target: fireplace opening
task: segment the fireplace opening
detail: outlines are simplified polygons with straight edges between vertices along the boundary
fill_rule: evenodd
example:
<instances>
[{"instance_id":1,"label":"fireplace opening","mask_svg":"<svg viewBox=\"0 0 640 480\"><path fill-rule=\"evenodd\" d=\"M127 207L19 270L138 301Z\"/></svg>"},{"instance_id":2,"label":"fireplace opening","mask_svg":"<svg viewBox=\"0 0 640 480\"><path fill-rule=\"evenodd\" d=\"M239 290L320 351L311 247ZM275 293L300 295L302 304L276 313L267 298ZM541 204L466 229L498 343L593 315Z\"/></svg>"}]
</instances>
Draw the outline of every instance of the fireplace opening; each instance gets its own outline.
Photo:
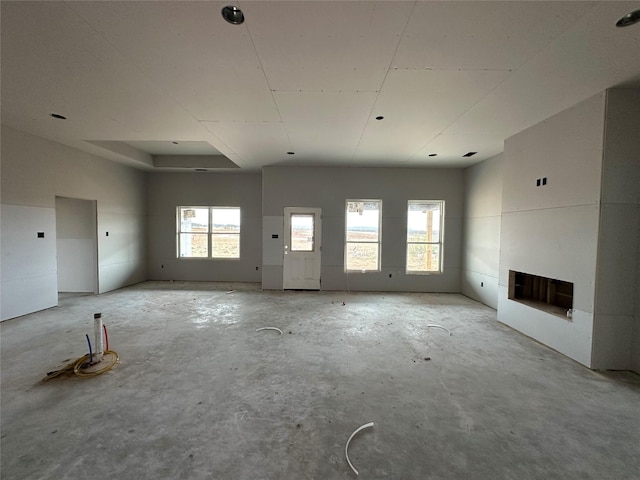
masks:
<instances>
[{"instance_id":1,"label":"fireplace opening","mask_svg":"<svg viewBox=\"0 0 640 480\"><path fill-rule=\"evenodd\" d=\"M573 308L573 283L565 281L509 270L509 294L508 298L525 304L532 307L566 318L571 319Z\"/></svg>"}]
</instances>

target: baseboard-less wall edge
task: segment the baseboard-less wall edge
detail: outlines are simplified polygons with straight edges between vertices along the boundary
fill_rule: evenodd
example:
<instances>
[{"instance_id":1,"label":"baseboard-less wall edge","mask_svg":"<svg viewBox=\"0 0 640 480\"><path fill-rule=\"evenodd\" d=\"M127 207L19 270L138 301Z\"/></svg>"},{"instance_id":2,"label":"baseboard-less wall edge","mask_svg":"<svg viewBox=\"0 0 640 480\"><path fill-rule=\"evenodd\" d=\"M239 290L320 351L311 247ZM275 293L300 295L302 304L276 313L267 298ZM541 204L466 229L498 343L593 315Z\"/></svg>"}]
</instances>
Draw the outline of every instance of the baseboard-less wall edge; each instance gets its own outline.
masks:
<instances>
[{"instance_id":1,"label":"baseboard-less wall edge","mask_svg":"<svg viewBox=\"0 0 640 480\"><path fill-rule=\"evenodd\" d=\"M262 290L282 290L283 284L282 282L283 268L281 265L262 265Z\"/></svg>"},{"instance_id":2,"label":"baseboard-less wall edge","mask_svg":"<svg viewBox=\"0 0 640 480\"><path fill-rule=\"evenodd\" d=\"M593 313L587 312L577 309L573 309L573 315L571 319L564 319L557 316L531 307L524 304L507 298L507 286L499 286L499 293L497 317L498 321L575 360L591 369L592 355L593 327Z\"/></svg>"},{"instance_id":3,"label":"baseboard-less wall edge","mask_svg":"<svg viewBox=\"0 0 640 480\"><path fill-rule=\"evenodd\" d=\"M2 282L1 287L2 300L0 310L0 321L8 320L57 306L58 302L57 292L55 287L57 279L57 273L53 272L48 274L36 277L22 278Z\"/></svg>"},{"instance_id":4,"label":"baseboard-less wall edge","mask_svg":"<svg viewBox=\"0 0 640 480\"><path fill-rule=\"evenodd\" d=\"M567 359L572 362L574 362L581 367L587 368L593 371L617 371L615 370L605 370L594 368L574 358L559 350L548 345L534 337L527 334L502 321L498 320L498 323L521 335L539 345ZM633 371L631 370L619 370L622 371Z\"/></svg>"},{"instance_id":5,"label":"baseboard-less wall edge","mask_svg":"<svg viewBox=\"0 0 640 480\"><path fill-rule=\"evenodd\" d=\"M449 267L442 274L423 275L410 275L405 273L403 267L383 267L382 272L366 273L357 272L345 273L342 265L331 266L323 264L322 273L321 290L336 291L398 292L431 293L461 293L460 284L460 268Z\"/></svg>"},{"instance_id":6,"label":"baseboard-less wall edge","mask_svg":"<svg viewBox=\"0 0 640 480\"><path fill-rule=\"evenodd\" d=\"M632 359L634 324L634 315L620 315L596 314L594 324L593 338L594 338L591 364L593 369L604 370L630 370L633 364Z\"/></svg>"},{"instance_id":7,"label":"baseboard-less wall edge","mask_svg":"<svg viewBox=\"0 0 640 480\"><path fill-rule=\"evenodd\" d=\"M498 277L463 269L461 276L461 293L466 296L485 305L497 311L498 305Z\"/></svg>"}]
</instances>

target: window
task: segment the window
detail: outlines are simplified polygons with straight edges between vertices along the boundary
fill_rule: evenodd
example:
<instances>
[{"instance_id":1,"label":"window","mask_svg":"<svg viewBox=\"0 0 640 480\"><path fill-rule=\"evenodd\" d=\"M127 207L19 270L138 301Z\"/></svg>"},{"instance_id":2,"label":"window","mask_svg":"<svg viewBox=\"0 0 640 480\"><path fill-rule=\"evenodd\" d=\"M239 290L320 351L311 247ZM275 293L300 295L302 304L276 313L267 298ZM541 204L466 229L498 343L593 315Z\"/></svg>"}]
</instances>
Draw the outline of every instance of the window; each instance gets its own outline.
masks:
<instances>
[{"instance_id":1,"label":"window","mask_svg":"<svg viewBox=\"0 0 640 480\"><path fill-rule=\"evenodd\" d=\"M345 271L356 271L360 272L375 271L380 271L381 235L382 200L346 200L346 207Z\"/></svg>"},{"instance_id":2,"label":"window","mask_svg":"<svg viewBox=\"0 0 640 480\"><path fill-rule=\"evenodd\" d=\"M419 274L438 273L442 272L443 236L444 201L433 201L411 200L408 202L407 225L407 265L406 269L408 274Z\"/></svg>"},{"instance_id":3,"label":"window","mask_svg":"<svg viewBox=\"0 0 640 480\"><path fill-rule=\"evenodd\" d=\"M314 214L291 214L290 218L291 232L291 247L290 251L295 252L313 252L315 248L314 243Z\"/></svg>"},{"instance_id":4,"label":"window","mask_svg":"<svg viewBox=\"0 0 640 480\"><path fill-rule=\"evenodd\" d=\"M178 229L177 242L178 257L183 258L240 258L240 208L236 207L178 207Z\"/></svg>"}]
</instances>

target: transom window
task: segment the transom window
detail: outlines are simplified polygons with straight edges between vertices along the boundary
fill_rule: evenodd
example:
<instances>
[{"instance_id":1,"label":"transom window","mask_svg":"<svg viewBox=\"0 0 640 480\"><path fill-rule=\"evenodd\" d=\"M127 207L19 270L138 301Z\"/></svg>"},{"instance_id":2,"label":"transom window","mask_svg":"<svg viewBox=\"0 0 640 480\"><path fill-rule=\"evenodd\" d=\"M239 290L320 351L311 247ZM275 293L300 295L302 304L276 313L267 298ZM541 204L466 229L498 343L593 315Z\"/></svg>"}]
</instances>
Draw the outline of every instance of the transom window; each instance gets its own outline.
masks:
<instances>
[{"instance_id":1,"label":"transom window","mask_svg":"<svg viewBox=\"0 0 640 480\"><path fill-rule=\"evenodd\" d=\"M443 233L444 201L409 200L408 204L407 225L407 251L406 268L407 274L419 274L438 273L442 272L443 264L442 258L443 250Z\"/></svg>"},{"instance_id":2,"label":"transom window","mask_svg":"<svg viewBox=\"0 0 640 480\"><path fill-rule=\"evenodd\" d=\"M372 272L380 271L381 257L381 226L382 200L346 200L346 207L345 272Z\"/></svg>"},{"instance_id":3,"label":"transom window","mask_svg":"<svg viewBox=\"0 0 640 480\"><path fill-rule=\"evenodd\" d=\"M212 258L229 259L240 258L240 208L236 207L177 207L177 249L179 258Z\"/></svg>"}]
</instances>

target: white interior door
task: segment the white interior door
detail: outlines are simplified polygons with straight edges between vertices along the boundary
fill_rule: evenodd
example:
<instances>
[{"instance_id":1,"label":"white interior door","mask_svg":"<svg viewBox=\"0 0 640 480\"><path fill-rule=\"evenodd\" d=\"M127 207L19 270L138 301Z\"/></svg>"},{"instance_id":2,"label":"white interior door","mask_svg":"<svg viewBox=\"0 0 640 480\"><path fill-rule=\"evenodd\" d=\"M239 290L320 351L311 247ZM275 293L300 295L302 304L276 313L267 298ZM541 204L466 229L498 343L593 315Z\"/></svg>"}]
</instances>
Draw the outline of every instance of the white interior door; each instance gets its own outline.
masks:
<instances>
[{"instance_id":1,"label":"white interior door","mask_svg":"<svg viewBox=\"0 0 640 480\"><path fill-rule=\"evenodd\" d=\"M283 268L283 289L297 289L320 290L321 254L321 208L285 207L284 212L284 239Z\"/></svg>"}]
</instances>

